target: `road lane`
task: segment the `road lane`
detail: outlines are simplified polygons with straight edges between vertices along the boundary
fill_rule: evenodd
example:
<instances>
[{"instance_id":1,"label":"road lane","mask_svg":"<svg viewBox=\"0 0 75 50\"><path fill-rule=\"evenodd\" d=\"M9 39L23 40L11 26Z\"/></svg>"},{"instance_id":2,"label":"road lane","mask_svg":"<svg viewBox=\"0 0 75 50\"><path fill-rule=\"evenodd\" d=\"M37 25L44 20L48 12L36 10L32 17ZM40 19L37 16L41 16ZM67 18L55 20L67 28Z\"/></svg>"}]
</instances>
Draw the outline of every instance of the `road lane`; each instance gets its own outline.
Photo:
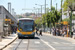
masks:
<instances>
[{"instance_id":1,"label":"road lane","mask_svg":"<svg viewBox=\"0 0 75 50\"><path fill-rule=\"evenodd\" d=\"M57 50L53 47L47 42L41 39L41 41L51 48L53 49L51 50Z\"/></svg>"},{"instance_id":2,"label":"road lane","mask_svg":"<svg viewBox=\"0 0 75 50\"><path fill-rule=\"evenodd\" d=\"M40 38L47 42L54 48L57 50L75 50L75 43L73 43L70 41L65 40L58 38L56 37L58 36L55 36L43 35L43 37L40 36Z\"/></svg>"},{"instance_id":3,"label":"road lane","mask_svg":"<svg viewBox=\"0 0 75 50\"><path fill-rule=\"evenodd\" d=\"M23 40L20 45L19 45L17 50L75 50L75 43L73 43L69 41L58 38L55 36L44 35L42 36L37 36L33 39L28 38L30 39L27 38L23 39ZM14 50L14 49L18 44L21 39L18 39L6 48L3 50Z\"/></svg>"},{"instance_id":4,"label":"road lane","mask_svg":"<svg viewBox=\"0 0 75 50\"><path fill-rule=\"evenodd\" d=\"M52 49L41 41L39 37L35 37L34 39L23 39L23 40L19 46L18 46L17 50L47 50L45 49L49 50L53 50ZM3 50L14 50L16 46L17 46L21 39L18 39L6 48Z\"/></svg>"},{"instance_id":5,"label":"road lane","mask_svg":"<svg viewBox=\"0 0 75 50\"><path fill-rule=\"evenodd\" d=\"M30 39L29 50L47 50L45 49L49 50L52 50L52 48L51 48L44 43L39 39L32 39L31 41Z\"/></svg>"}]
</instances>

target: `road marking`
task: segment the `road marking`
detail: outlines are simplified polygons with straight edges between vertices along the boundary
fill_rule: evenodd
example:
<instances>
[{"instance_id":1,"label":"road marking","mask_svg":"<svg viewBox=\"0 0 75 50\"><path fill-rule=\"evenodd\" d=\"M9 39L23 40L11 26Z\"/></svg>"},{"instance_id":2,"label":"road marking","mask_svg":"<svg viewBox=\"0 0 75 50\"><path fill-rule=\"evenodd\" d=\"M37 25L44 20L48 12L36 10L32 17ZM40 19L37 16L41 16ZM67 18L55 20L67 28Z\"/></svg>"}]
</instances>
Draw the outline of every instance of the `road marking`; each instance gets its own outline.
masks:
<instances>
[{"instance_id":1,"label":"road marking","mask_svg":"<svg viewBox=\"0 0 75 50\"><path fill-rule=\"evenodd\" d=\"M40 44L40 42L39 41L35 41L35 44Z\"/></svg>"},{"instance_id":2,"label":"road marking","mask_svg":"<svg viewBox=\"0 0 75 50\"><path fill-rule=\"evenodd\" d=\"M57 42L52 42L55 44L60 44Z\"/></svg>"},{"instance_id":3,"label":"road marking","mask_svg":"<svg viewBox=\"0 0 75 50\"><path fill-rule=\"evenodd\" d=\"M65 44L70 44L72 43L62 42L60 43Z\"/></svg>"},{"instance_id":4,"label":"road marking","mask_svg":"<svg viewBox=\"0 0 75 50\"><path fill-rule=\"evenodd\" d=\"M47 42L41 39L41 41L47 45L51 48L53 49L51 50L57 50L53 47Z\"/></svg>"},{"instance_id":5,"label":"road marking","mask_svg":"<svg viewBox=\"0 0 75 50\"><path fill-rule=\"evenodd\" d=\"M26 41L22 42L25 43L29 43Z\"/></svg>"},{"instance_id":6,"label":"road marking","mask_svg":"<svg viewBox=\"0 0 75 50\"><path fill-rule=\"evenodd\" d=\"M15 42L13 43L17 43L19 42Z\"/></svg>"},{"instance_id":7,"label":"road marking","mask_svg":"<svg viewBox=\"0 0 75 50\"><path fill-rule=\"evenodd\" d=\"M21 39L21 40L18 44L14 49L15 50L17 50L20 44L22 43L23 39Z\"/></svg>"}]
</instances>

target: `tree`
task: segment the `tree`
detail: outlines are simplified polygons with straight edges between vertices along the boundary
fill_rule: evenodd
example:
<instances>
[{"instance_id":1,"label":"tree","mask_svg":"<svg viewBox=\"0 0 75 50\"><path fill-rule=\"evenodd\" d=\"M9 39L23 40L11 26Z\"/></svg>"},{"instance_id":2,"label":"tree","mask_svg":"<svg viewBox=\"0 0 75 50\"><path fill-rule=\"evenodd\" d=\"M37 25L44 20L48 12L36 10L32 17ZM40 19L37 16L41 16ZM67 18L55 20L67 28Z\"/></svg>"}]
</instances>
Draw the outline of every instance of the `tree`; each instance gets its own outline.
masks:
<instances>
[{"instance_id":1,"label":"tree","mask_svg":"<svg viewBox=\"0 0 75 50\"><path fill-rule=\"evenodd\" d=\"M44 23L42 24L47 23L48 28L49 27L51 22L55 27L55 23L58 22L59 18L60 20L60 12L56 11L54 7L51 8L53 9L49 12L46 13L48 14L43 14L42 19L42 23Z\"/></svg>"},{"instance_id":2,"label":"tree","mask_svg":"<svg viewBox=\"0 0 75 50\"><path fill-rule=\"evenodd\" d=\"M54 8L52 5L51 10L55 10L55 6Z\"/></svg>"},{"instance_id":3,"label":"tree","mask_svg":"<svg viewBox=\"0 0 75 50\"><path fill-rule=\"evenodd\" d=\"M42 25L41 20L42 20L40 16L39 18L36 19L35 22L37 25L37 27L41 27L41 23Z\"/></svg>"},{"instance_id":4,"label":"tree","mask_svg":"<svg viewBox=\"0 0 75 50\"><path fill-rule=\"evenodd\" d=\"M46 14L43 14L42 17L42 24L44 25L46 22L45 17L46 19Z\"/></svg>"},{"instance_id":5,"label":"tree","mask_svg":"<svg viewBox=\"0 0 75 50\"><path fill-rule=\"evenodd\" d=\"M58 22L59 18L60 20L60 12L56 11L50 11L52 12L48 12L46 16L47 27L48 26L49 27L50 22L53 23L54 27L55 25L55 23Z\"/></svg>"},{"instance_id":6,"label":"tree","mask_svg":"<svg viewBox=\"0 0 75 50\"><path fill-rule=\"evenodd\" d=\"M75 3L75 0L65 0L63 6L64 9L62 10L67 11L68 7L69 5L70 7L72 3Z\"/></svg>"}]
</instances>

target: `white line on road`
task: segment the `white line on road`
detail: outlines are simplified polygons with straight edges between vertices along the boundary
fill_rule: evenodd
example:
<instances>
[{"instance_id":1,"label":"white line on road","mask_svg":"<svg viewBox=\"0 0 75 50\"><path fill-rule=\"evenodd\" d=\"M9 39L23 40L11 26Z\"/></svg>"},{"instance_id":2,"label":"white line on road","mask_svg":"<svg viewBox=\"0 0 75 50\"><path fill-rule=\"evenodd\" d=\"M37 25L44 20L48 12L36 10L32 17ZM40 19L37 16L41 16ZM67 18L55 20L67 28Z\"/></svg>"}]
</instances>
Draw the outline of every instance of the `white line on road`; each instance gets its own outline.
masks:
<instances>
[{"instance_id":1,"label":"white line on road","mask_svg":"<svg viewBox=\"0 0 75 50\"><path fill-rule=\"evenodd\" d=\"M60 43L65 44L70 44L72 43L62 42Z\"/></svg>"},{"instance_id":2,"label":"white line on road","mask_svg":"<svg viewBox=\"0 0 75 50\"><path fill-rule=\"evenodd\" d=\"M53 49L51 50L57 50L53 47L47 42L41 39L41 41L47 45L51 48Z\"/></svg>"},{"instance_id":3,"label":"white line on road","mask_svg":"<svg viewBox=\"0 0 75 50\"><path fill-rule=\"evenodd\" d=\"M22 42L25 43L29 43L26 41Z\"/></svg>"},{"instance_id":4,"label":"white line on road","mask_svg":"<svg viewBox=\"0 0 75 50\"><path fill-rule=\"evenodd\" d=\"M57 42L52 42L55 44L60 44Z\"/></svg>"},{"instance_id":5,"label":"white line on road","mask_svg":"<svg viewBox=\"0 0 75 50\"><path fill-rule=\"evenodd\" d=\"M36 42L35 40L35 44L40 44L40 42L38 41Z\"/></svg>"}]
</instances>

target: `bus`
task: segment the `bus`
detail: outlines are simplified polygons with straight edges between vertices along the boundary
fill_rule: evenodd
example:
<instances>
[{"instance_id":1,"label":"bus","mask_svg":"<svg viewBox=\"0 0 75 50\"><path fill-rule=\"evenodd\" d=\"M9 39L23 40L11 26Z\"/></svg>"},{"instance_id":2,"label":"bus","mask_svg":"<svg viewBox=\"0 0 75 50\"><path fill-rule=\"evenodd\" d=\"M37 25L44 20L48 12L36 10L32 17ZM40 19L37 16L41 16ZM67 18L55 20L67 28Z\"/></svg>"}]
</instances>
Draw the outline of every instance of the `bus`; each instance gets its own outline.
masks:
<instances>
[{"instance_id":1,"label":"bus","mask_svg":"<svg viewBox=\"0 0 75 50\"><path fill-rule=\"evenodd\" d=\"M27 37L34 38L35 36L35 24L33 19L29 18L20 18L19 20L18 18L18 22L17 26L18 24L17 32L18 34L18 38Z\"/></svg>"}]
</instances>

